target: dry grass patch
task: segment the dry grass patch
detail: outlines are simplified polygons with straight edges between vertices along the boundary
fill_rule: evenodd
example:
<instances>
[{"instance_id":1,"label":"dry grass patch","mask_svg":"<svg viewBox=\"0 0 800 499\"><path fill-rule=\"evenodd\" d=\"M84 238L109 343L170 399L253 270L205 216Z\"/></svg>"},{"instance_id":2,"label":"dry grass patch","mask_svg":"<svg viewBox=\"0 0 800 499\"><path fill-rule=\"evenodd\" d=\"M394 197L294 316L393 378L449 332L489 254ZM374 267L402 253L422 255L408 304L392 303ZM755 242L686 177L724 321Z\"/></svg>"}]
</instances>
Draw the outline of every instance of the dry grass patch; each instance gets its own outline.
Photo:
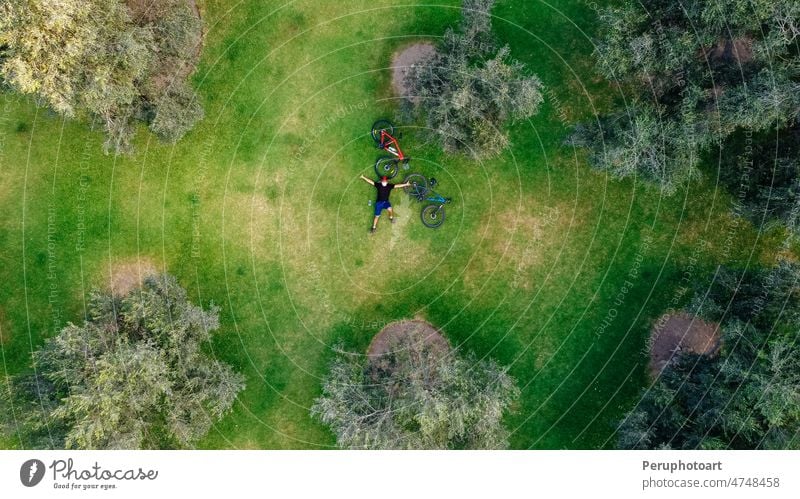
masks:
<instances>
[{"instance_id":1,"label":"dry grass patch","mask_svg":"<svg viewBox=\"0 0 800 499\"><path fill-rule=\"evenodd\" d=\"M140 256L135 258L118 260L105 267L109 270L103 278L103 283L100 287L109 291L115 296L125 296L135 289L141 286L145 278L149 276L160 272L159 267L154 259Z\"/></svg>"},{"instance_id":2,"label":"dry grass patch","mask_svg":"<svg viewBox=\"0 0 800 499\"><path fill-rule=\"evenodd\" d=\"M280 243L279 234L281 217L286 220L286 211L291 208L284 203L283 210L283 217L278 216L281 212L280 201L271 201L264 195L252 193L233 193L225 197L225 238L237 247L246 248L248 252L257 257L261 257L273 251Z\"/></svg>"},{"instance_id":3,"label":"dry grass patch","mask_svg":"<svg viewBox=\"0 0 800 499\"><path fill-rule=\"evenodd\" d=\"M464 277L465 286L472 288L480 287L485 280L496 268L511 268L515 277L511 286L531 290L531 282L524 277L532 270L547 263L551 252L564 243L564 237L567 230L574 230L575 220L571 218L571 211L561 207L543 207L545 208L519 211L512 209L494 215L488 214L484 223L489 225L487 240L482 243L487 250L477 252Z\"/></svg>"}]
</instances>

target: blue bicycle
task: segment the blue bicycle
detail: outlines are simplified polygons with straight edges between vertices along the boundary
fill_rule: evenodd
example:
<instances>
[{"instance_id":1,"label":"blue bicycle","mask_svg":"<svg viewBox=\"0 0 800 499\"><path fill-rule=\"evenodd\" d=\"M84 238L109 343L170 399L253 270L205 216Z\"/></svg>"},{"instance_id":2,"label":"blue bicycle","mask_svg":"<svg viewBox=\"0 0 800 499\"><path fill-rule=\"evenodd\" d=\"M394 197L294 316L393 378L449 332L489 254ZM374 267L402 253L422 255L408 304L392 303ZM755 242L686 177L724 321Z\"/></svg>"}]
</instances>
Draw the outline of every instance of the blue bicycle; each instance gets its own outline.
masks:
<instances>
[{"instance_id":1,"label":"blue bicycle","mask_svg":"<svg viewBox=\"0 0 800 499\"><path fill-rule=\"evenodd\" d=\"M438 183L435 178L428 179L424 176L418 173L414 173L407 176L403 182L411 185L404 188L406 192L411 198L421 202L428 202L428 204L422 208L421 213L422 222L426 227L433 228L438 228L444 223L445 217L445 205L450 203L452 199L444 197L432 190Z\"/></svg>"}]
</instances>

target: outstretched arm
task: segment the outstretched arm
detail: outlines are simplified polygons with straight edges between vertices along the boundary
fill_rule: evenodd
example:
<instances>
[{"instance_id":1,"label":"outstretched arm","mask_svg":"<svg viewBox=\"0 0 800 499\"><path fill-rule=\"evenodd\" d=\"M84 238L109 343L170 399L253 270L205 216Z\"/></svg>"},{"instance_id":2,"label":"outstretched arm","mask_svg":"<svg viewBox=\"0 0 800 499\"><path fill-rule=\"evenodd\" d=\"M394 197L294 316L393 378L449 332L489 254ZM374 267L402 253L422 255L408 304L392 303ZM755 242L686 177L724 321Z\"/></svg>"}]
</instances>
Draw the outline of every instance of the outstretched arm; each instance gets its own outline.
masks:
<instances>
[{"instance_id":1,"label":"outstretched arm","mask_svg":"<svg viewBox=\"0 0 800 499\"><path fill-rule=\"evenodd\" d=\"M411 184L410 182L406 182L408 183L397 184L396 183L395 188L404 188L412 185Z\"/></svg>"},{"instance_id":2,"label":"outstretched arm","mask_svg":"<svg viewBox=\"0 0 800 499\"><path fill-rule=\"evenodd\" d=\"M374 181L362 175L359 177L368 183L372 185L374 185Z\"/></svg>"}]
</instances>

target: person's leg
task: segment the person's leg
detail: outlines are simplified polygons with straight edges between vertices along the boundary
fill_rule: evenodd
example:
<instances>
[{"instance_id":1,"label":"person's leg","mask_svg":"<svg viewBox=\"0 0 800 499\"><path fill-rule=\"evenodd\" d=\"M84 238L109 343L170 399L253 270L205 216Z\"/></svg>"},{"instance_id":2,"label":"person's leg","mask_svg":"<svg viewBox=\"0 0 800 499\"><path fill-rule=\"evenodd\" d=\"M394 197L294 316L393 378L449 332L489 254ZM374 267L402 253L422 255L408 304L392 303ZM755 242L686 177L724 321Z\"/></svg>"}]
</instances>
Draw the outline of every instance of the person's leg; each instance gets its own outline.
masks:
<instances>
[{"instance_id":1,"label":"person's leg","mask_svg":"<svg viewBox=\"0 0 800 499\"><path fill-rule=\"evenodd\" d=\"M391 223L394 223L394 213L392 208L391 206L387 208L387 209Z\"/></svg>"},{"instance_id":2,"label":"person's leg","mask_svg":"<svg viewBox=\"0 0 800 499\"><path fill-rule=\"evenodd\" d=\"M370 233L374 233L376 230L379 218L383 207L381 202L376 202L374 212L374 216L372 226L370 230Z\"/></svg>"}]
</instances>

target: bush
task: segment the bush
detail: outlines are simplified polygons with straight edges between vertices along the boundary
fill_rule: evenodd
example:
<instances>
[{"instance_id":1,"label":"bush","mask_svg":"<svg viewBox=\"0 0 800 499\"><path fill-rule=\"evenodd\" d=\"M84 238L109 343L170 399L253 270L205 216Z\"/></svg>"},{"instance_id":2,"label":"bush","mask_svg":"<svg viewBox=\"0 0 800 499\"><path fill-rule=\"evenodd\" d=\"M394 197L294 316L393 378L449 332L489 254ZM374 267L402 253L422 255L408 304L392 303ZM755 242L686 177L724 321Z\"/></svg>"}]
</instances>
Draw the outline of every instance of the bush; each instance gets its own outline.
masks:
<instances>
[{"instance_id":1,"label":"bush","mask_svg":"<svg viewBox=\"0 0 800 499\"><path fill-rule=\"evenodd\" d=\"M616 178L638 176L659 186L665 193L671 193L681 184L698 176L697 142L708 140L696 127L685 126L670 118L663 107L656 107L644 102L634 102L628 110L601 118L596 122L577 126L569 141L572 145L588 147L590 153L589 160L597 168L607 171ZM693 120L690 112L685 121Z\"/></svg>"},{"instance_id":2,"label":"bush","mask_svg":"<svg viewBox=\"0 0 800 499\"><path fill-rule=\"evenodd\" d=\"M709 161L718 160L721 183L733 194L739 212L760 227L764 223L778 222L783 223L796 235L800 235L800 227L798 223L798 210L800 203L800 129L790 128L777 133L774 131L750 134L739 131L733 134L720 151L718 158L712 157Z\"/></svg>"},{"instance_id":3,"label":"bush","mask_svg":"<svg viewBox=\"0 0 800 499\"><path fill-rule=\"evenodd\" d=\"M185 135L197 122L203 119L204 112L196 94L189 86L182 82L177 82L173 85L170 85L162 95L156 101L154 107L155 111L154 116L150 124L150 129L165 142L175 142Z\"/></svg>"},{"instance_id":4,"label":"bush","mask_svg":"<svg viewBox=\"0 0 800 499\"><path fill-rule=\"evenodd\" d=\"M472 357L462 358L452 354L441 357L428 344L421 347L410 340L401 340L383 360L382 366L371 365L363 356L341 352L333 362L323 385L323 395L314 402L312 414L330 427L336 435L338 446L345 448L389 449L452 449L457 448L494 449L507 447L507 433L502 426L502 416L519 393L513 379L493 361L478 361Z\"/></svg>"},{"instance_id":5,"label":"bush","mask_svg":"<svg viewBox=\"0 0 800 499\"><path fill-rule=\"evenodd\" d=\"M534 76L526 76L522 63L509 61L509 48L504 47L497 50L491 33L490 10L494 0L466 0L462 10L464 18L459 31L447 30L442 43L435 54L409 70L406 82L417 103L417 111L424 114L429 134L448 152L464 152L475 158L496 155L508 145L508 137L504 130L507 121L526 119L534 115L542 101L540 80Z\"/></svg>"},{"instance_id":6,"label":"bush","mask_svg":"<svg viewBox=\"0 0 800 499\"><path fill-rule=\"evenodd\" d=\"M201 32L200 20L185 0L158 1L145 6L147 14L132 12L122 0L60 0L55 2L42 0L0 1L0 78L18 92L35 96L38 101L67 117L85 116L102 124L107 132L106 150L130 151L137 118L156 116L149 110L160 101L171 107L165 113L170 119L162 120L161 127L170 131L160 136L175 141L199 117L197 99L185 99L186 89L173 90L170 96L162 98L167 88L153 82L166 82L184 86L198 55ZM180 103L190 105L190 109L179 111L174 108ZM173 120L180 125L168 126Z\"/></svg>"},{"instance_id":7,"label":"bush","mask_svg":"<svg viewBox=\"0 0 800 499\"><path fill-rule=\"evenodd\" d=\"M219 324L216 307L207 312L189 303L185 292L171 275L148 276L142 287L121 298L101 293L94 293L88 306L88 320L81 326L70 324L34 354L36 375L11 378L4 400L5 422L11 433L17 433L26 447L40 446L58 448L99 449L124 449L189 447L206 434L213 422L229 411L237 395L244 387L244 379L227 365L203 353L203 347Z\"/></svg>"},{"instance_id":8,"label":"bush","mask_svg":"<svg viewBox=\"0 0 800 499\"><path fill-rule=\"evenodd\" d=\"M795 0L752 2L748 0L695 0L688 5L666 0L644 0L641 4L608 8L600 13L602 32L596 53L599 71L609 79L634 91L636 104L597 125L581 126L572 141L592 148L590 160L593 165L621 176L641 175L670 191L677 185L695 176L701 155L715 145L719 145L739 129L755 133L788 127L800 114L800 86L797 69L800 65L800 58L795 48L800 11ZM658 149L659 155L646 152ZM645 133L640 133L644 122Z\"/></svg>"},{"instance_id":9,"label":"bush","mask_svg":"<svg viewBox=\"0 0 800 499\"><path fill-rule=\"evenodd\" d=\"M683 354L665 368L652 387L644 391L636 407L625 416L618 429L618 446L622 448L735 449L800 449L800 302L800 293L796 285L800 277L800 265L783 261L773 269L740 273L721 267L710 283L700 286L688 311L711 321L721 321L722 347L717 358Z\"/></svg>"}]
</instances>

